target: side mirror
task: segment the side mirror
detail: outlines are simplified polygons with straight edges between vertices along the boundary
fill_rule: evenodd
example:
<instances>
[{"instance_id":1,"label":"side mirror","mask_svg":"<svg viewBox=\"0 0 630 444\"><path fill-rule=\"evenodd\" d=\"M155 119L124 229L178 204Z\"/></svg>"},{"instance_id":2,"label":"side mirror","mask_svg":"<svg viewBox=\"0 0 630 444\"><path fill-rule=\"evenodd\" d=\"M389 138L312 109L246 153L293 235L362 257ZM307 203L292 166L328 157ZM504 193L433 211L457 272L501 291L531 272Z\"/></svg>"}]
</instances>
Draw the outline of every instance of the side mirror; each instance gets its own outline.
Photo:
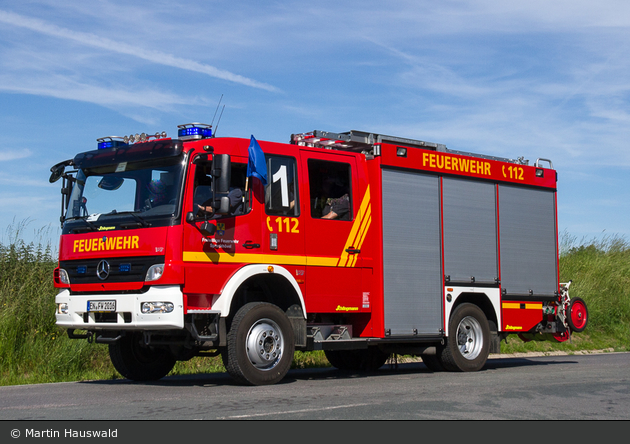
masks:
<instances>
[{"instance_id":1,"label":"side mirror","mask_svg":"<svg viewBox=\"0 0 630 444\"><path fill-rule=\"evenodd\" d=\"M209 157L208 154L200 154L194 158L192 163L196 165L201 163L208 162Z\"/></svg>"},{"instance_id":2,"label":"side mirror","mask_svg":"<svg viewBox=\"0 0 630 444\"><path fill-rule=\"evenodd\" d=\"M52 183L56 182L63 174L65 170L65 164L61 163L63 164L58 164L54 166L50 169L51 173L51 175L48 182Z\"/></svg>"},{"instance_id":3,"label":"side mirror","mask_svg":"<svg viewBox=\"0 0 630 444\"><path fill-rule=\"evenodd\" d=\"M215 201L215 204L218 204L216 209L215 212L217 214L226 215L230 213L230 199L226 195Z\"/></svg>"},{"instance_id":4,"label":"side mirror","mask_svg":"<svg viewBox=\"0 0 630 444\"><path fill-rule=\"evenodd\" d=\"M216 225L206 221L200 225L199 230L205 237L209 237L215 234L217 227Z\"/></svg>"},{"instance_id":5,"label":"side mirror","mask_svg":"<svg viewBox=\"0 0 630 444\"><path fill-rule=\"evenodd\" d=\"M216 225L207 221L203 221L199 227L199 231L206 237L210 237L210 236L214 235L217 229ZM186 214L186 222L193 224L200 220L195 217L195 215L192 211Z\"/></svg>"},{"instance_id":6,"label":"side mirror","mask_svg":"<svg viewBox=\"0 0 630 444\"><path fill-rule=\"evenodd\" d=\"M56 182L60 177L62 177L65 171L65 167L68 166L73 165L73 160L71 159L59 163L50 168L51 174L50 179L49 177L49 182L52 183Z\"/></svg>"},{"instance_id":7,"label":"side mirror","mask_svg":"<svg viewBox=\"0 0 630 444\"><path fill-rule=\"evenodd\" d=\"M214 179L214 192L218 194L228 194L231 180L231 159L229 155L221 154L223 155L215 155L213 161L212 175Z\"/></svg>"}]
</instances>

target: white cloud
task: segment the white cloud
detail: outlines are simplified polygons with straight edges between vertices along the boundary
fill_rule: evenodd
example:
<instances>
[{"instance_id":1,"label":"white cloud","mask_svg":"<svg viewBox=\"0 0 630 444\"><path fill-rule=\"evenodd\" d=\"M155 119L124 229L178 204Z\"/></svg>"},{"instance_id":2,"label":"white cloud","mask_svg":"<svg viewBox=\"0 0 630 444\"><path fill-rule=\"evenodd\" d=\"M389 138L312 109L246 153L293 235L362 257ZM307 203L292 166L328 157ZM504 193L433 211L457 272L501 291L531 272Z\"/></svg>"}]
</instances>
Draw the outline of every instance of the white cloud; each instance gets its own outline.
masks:
<instances>
[{"instance_id":1,"label":"white cloud","mask_svg":"<svg viewBox=\"0 0 630 444\"><path fill-rule=\"evenodd\" d=\"M35 76L25 79L18 79L13 76L0 76L0 90L12 93L39 95L99 104L105 106L115 107L132 106L141 106L158 109L163 109L173 105L187 105L199 103L198 99L181 96L158 89L136 88L125 87L121 85L101 86L77 82L66 76L53 74L46 76Z\"/></svg>"},{"instance_id":2,"label":"white cloud","mask_svg":"<svg viewBox=\"0 0 630 444\"><path fill-rule=\"evenodd\" d=\"M22 149L20 150L4 150L0 151L0 161L2 162L23 159L31 156L31 151L27 149Z\"/></svg>"},{"instance_id":3,"label":"white cloud","mask_svg":"<svg viewBox=\"0 0 630 444\"><path fill-rule=\"evenodd\" d=\"M275 87L240 75L189 59L178 57L171 54L130 45L120 41L116 41L90 33L80 32L58 26L36 18L32 18L6 11L0 9L0 21L10 25L25 28L35 32L63 39L70 40L79 44L135 57L157 64L164 65L208 75L217 78L244 85L269 91L278 91Z\"/></svg>"},{"instance_id":4,"label":"white cloud","mask_svg":"<svg viewBox=\"0 0 630 444\"><path fill-rule=\"evenodd\" d=\"M0 184L1 184L18 188L27 187L50 187L50 183L48 181L48 175L44 178L40 177L34 178L26 173L26 171L19 175L3 172L0 171ZM11 193L0 196L3 201L6 201L14 199L22 204L25 202L23 198L18 197Z\"/></svg>"}]
</instances>

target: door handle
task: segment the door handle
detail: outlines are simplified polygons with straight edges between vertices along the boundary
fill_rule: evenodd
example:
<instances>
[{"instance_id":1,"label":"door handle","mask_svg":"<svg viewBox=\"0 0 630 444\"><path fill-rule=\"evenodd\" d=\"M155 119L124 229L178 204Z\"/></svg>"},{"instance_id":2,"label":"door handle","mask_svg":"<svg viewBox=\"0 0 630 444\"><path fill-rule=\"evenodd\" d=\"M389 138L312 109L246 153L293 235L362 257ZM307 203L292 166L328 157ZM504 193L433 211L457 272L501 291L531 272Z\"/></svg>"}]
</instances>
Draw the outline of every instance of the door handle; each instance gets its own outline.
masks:
<instances>
[{"instance_id":1,"label":"door handle","mask_svg":"<svg viewBox=\"0 0 630 444\"><path fill-rule=\"evenodd\" d=\"M345 251L350 254L357 254L361 252L361 250L360 249L356 249L353 247L351 247L345 250Z\"/></svg>"},{"instance_id":2,"label":"door handle","mask_svg":"<svg viewBox=\"0 0 630 444\"><path fill-rule=\"evenodd\" d=\"M260 244L256 243L252 243L251 241L246 241L243 245L244 248L249 249L260 248Z\"/></svg>"}]
</instances>

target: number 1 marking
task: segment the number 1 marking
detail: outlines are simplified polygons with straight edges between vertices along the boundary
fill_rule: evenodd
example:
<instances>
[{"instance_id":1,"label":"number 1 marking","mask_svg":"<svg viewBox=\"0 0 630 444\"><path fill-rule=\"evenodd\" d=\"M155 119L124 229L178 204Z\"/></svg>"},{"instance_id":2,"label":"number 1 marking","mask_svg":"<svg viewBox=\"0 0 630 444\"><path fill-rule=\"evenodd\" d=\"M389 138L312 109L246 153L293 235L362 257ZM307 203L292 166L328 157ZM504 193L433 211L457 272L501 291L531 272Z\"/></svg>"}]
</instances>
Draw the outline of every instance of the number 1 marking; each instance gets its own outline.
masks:
<instances>
[{"instance_id":1,"label":"number 1 marking","mask_svg":"<svg viewBox=\"0 0 630 444\"><path fill-rule=\"evenodd\" d=\"M281 165L277 172L272 176L273 183L280 181L281 192L282 204L283 207L288 207L289 205L288 181L286 165Z\"/></svg>"}]
</instances>

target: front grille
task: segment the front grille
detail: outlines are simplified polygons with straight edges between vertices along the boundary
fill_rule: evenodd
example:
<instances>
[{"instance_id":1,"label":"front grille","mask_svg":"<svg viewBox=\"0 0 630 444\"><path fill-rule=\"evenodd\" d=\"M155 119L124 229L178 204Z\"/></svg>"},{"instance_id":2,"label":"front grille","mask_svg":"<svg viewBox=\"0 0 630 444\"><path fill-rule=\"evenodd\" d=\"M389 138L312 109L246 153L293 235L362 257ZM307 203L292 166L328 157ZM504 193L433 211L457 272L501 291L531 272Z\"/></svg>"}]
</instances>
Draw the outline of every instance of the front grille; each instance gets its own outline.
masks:
<instances>
[{"instance_id":1,"label":"front grille","mask_svg":"<svg viewBox=\"0 0 630 444\"><path fill-rule=\"evenodd\" d=\"M102 323L118 323L118 313L114 312L108 313L93 312L95 313L91 313L93 317L93 323L101 324ZM129 312L122 312L124 323L131 323L132 319L132 314ZM90 313L86 312L82 315L83 319L83 322L87 324L90 323L90 317Z\"/></svg>"},{"instance_id":2,"label":"front grille","mask_svg":"<svg viewBox=\"0 0 630 444\"><path fill-rule=\"evenodd\" d=\"M140 282L144 281L148 269L151 265L164 263L165 257L161 255L159 256L124 257L63 261L60 262L60 267L67 271L71 284L117 283L120 282ZM97 275L97 267L102 260L106 260L109 265L109 275L104 279L100 279Z\"/></svg>"}]
</instances>

